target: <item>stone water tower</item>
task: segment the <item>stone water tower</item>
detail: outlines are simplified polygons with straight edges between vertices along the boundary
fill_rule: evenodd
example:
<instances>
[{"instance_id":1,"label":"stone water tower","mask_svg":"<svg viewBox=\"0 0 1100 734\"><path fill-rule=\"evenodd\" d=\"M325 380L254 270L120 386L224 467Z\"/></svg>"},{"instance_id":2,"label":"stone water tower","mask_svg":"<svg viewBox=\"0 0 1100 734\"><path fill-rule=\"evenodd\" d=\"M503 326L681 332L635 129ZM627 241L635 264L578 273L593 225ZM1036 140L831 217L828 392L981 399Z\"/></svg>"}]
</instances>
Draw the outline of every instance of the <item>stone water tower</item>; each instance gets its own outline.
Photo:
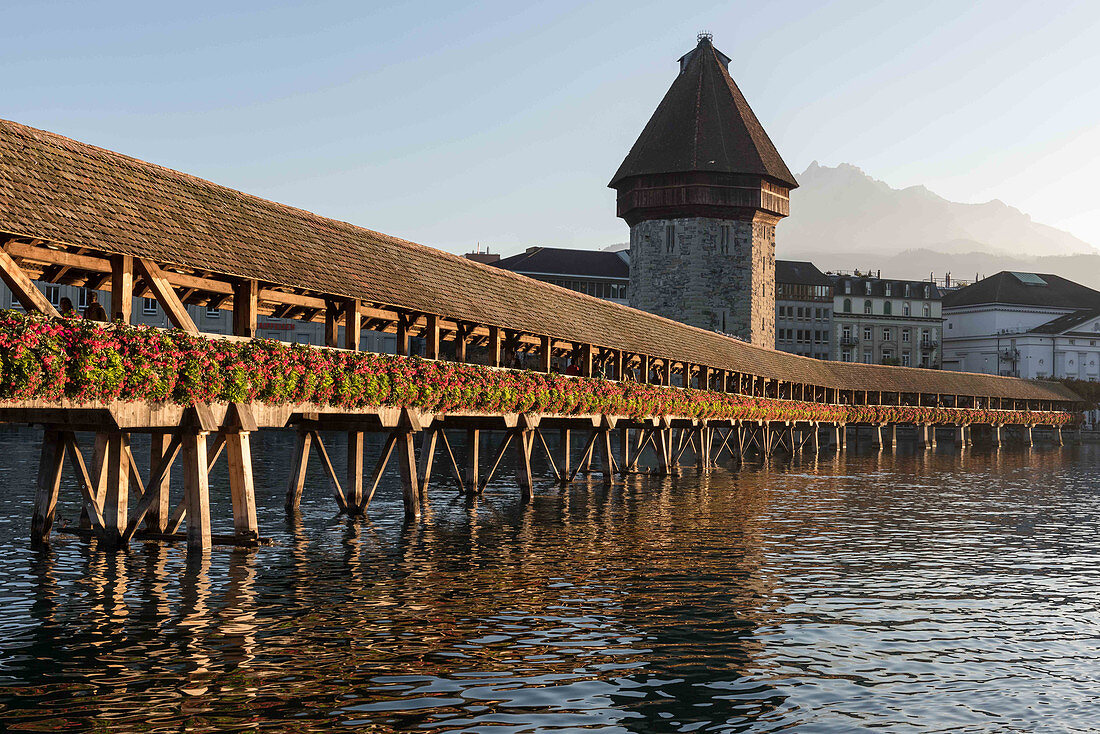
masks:
<instances>
[{"instance_id":1,"label":"stone water tower","mask_svg":"<svg viewBox=\"0 0 1100 734\"><path fill-rule=\"evenodd\" d=\"M697 47L679 59L680 72L608 186L617 190L617 214L630 225L630 306L703 328L728 333L761 346L775 347L775 228L778 221L789 214L789 191L798 185L728 71L729 57L713 47L710 34L700 34Z\"/></svg>"}]
</instances>

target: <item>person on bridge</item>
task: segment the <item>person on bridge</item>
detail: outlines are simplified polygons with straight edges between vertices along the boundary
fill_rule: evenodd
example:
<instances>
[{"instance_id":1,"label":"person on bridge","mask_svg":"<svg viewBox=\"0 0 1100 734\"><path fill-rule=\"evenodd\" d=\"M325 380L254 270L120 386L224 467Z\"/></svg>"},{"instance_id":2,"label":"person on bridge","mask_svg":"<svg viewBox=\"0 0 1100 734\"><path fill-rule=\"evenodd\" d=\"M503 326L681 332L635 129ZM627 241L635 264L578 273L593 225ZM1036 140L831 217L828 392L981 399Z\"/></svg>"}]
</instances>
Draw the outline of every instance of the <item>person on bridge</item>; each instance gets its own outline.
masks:
<instances>
[{"instance_id":1,"label":"person on bridge","mask_svg":"<svg viewBox=\"0 0 1100 734\"><path fill-rule=\"evenodd\" d=\"M98 301L98 294L94 291L89 294L89 304L85 309L83 313L84 319L94 321L104 322L108 321L107 315L104 308Z\"/></svg>"},{"instance_id":2,"label":"person on bridge","mask_svg":"<svg viewBox=\"0 0 1100 734\"><path fill-rule=\"evenodd\" d=\"M65 297L60 300L59 311L62 318L71 319L81 319L80 314L75 309L71 299Z\"/></svg>"}]
</instances>

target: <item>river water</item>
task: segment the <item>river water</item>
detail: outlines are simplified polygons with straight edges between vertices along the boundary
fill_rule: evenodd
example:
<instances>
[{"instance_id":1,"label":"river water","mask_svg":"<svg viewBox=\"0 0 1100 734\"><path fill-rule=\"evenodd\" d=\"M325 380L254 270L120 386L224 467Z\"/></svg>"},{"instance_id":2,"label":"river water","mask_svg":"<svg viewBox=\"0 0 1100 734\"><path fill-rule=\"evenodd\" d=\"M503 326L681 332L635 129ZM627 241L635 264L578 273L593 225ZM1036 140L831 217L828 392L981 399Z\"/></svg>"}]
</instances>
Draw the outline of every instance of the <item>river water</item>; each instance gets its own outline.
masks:
<instances>
[{"instance_id":1,"label":"river water","mask_svg":"<svg viewBox=\"0 0 1100 734\"><path fill-rule=\"evenodd\" d=\"M218 548L204 562L190 562L179 545L136 544L128 553L107 554L75 536L55 533L51 548L33 552L27 542L38 434L25 429L0 434L0 686L0 730L208 731L213 730L487 732L890 731L1013 732L1100 731L1100 446L915 451L901 445L894 454L861 449L848 454L662 479L640 476L605 488L597 477L561 491L543 474L532 503L523 504L510 476L494 481L481 501L468 502L441 480L431 490L431 512L420 525L404 526L398 485L386 480L365 521L338 518L323 476L312 469L300 517L289 521L281 507L291 446L288 435L255 436L260 530L274 542L251 553ZM213 476L215 532L229 528L229 504L221 469ZM58 515L73 523L79 513L74 486L67 478Z\"/></svg>"}]
</instances>

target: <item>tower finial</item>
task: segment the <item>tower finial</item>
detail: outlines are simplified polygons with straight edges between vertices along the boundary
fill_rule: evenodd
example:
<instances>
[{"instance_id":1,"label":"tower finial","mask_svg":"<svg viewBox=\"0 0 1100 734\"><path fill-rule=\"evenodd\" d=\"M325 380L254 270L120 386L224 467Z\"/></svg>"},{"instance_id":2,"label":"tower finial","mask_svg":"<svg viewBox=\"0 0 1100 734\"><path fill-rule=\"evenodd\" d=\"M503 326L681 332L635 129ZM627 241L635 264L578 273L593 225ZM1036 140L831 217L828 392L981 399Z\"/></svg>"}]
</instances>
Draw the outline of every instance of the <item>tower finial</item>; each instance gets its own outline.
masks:
<instances>
[{"instance_id":1,"label":"tower finial","mask_svg":"<svg viewBox=\"0 0 1100 734\"><path fill-rule=\"evenodd\" d=\"M712 42L713 34L708 31L704 30L697 34L697 40L699 43L708 42L708 43Z\"/></svg>"}]
</instances>

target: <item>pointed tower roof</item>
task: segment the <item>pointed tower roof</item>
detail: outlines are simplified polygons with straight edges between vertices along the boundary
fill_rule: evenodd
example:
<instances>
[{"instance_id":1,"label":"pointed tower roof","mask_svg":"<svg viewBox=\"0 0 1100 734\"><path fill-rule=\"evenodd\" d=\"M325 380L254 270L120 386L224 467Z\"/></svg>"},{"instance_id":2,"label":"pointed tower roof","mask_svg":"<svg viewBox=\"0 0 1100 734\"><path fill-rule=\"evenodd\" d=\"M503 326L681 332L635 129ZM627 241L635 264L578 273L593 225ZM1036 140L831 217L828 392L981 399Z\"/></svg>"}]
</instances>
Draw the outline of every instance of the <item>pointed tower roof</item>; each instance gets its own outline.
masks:
<instances>
[{"instance_id":1,"label":"pointed tower roof","mask_svg":"<svg viewBox=\"0 0 1100 734\"><path fill-rule=\"evenodd\" d=\"M709 34L701 34L697 48L680 58L681 71L609 184L613 189L625 178L642 175L707 171L720 173L761 175L789 188L796 188L798 184L726 68L730 59L713 47Z\"/></svg>"}]
</instances>

